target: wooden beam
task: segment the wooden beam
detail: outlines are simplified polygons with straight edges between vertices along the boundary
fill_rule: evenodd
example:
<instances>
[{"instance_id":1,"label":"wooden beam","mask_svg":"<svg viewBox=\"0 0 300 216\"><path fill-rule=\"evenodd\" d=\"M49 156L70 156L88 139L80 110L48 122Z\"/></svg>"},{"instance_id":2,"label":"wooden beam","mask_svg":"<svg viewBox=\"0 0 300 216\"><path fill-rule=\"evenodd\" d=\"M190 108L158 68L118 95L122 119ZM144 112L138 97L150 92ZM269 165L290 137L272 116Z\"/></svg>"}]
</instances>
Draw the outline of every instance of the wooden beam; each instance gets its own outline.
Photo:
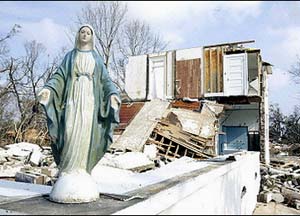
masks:
<instances>
[{"instance_id":1,"label":"wooden beam","mask_svg":"<svg viewBox=\"0 0 300 216\"><path fill-rule=\"evenodd\" d=\"M205 89L204 92L206 93L210 93L210 81L209 83L210 77L210 62L209 49L205 49L207 50L204 50L205 54L205 62L204 60L205 68L205 73L204 73L205 75L204 80L205 78L204 86L205 84L204 89Z\"/></svg>"},{"instance_id":2,"label":"wooden beam","mask_svg":"<svg viewBox=\"0 0 300 216\"><path fill-rule=\"evenodd\" d=\"M209 49L209 59L210 57L209 66L209 72L210 76L209 76L210 78L209 83L210 81L210 91L208 92L212 93L213 91L213 81L212 70L213 72L212 64L212 60L213 62L212 57L212 51L213 50Z\"/></svg>"},{"instance_id":3,"label":"wooden beam","mask_svg":"<svg viewBox=\"0 0 300 216\"><path fill-rule=\"evenodd\" d=\"M253 43L256 41L254 40L248 40L246 41L242 41L227 43L223 43L211 45L204 46L204 48L208 48L220 46L223 46L236 45L240 44Z\"/></svg>"}]
</instances>

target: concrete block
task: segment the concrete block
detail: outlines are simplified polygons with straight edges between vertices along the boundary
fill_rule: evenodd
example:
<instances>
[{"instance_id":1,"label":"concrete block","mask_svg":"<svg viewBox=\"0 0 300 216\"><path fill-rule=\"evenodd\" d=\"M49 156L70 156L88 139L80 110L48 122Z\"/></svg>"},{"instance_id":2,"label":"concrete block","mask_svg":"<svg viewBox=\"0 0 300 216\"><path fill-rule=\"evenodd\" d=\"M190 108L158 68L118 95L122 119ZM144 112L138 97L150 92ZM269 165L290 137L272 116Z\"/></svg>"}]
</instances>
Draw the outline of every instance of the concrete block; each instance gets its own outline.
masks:
<instances>
[{"instance_id":1,"label":"concrete block","mask_svg":"<svg viewBox=\"0 0 300 216\"><path fill-rule=\"evenodd\" d=\"M43 167L42 166L41 173L46 175L50 177L55 177L58 173L59 170L57 168L53 168Z\"/></svg>"},{"instance_id":2,"label":"concrete block","mask_svg":"<svg viewBox=\"0 0 300 216\"><path fill-rule=\"evenodd\" d=\"M22 182L30 183L35 184L44 184L46 179L46 176L40 173L34 172L17 172L15 176L15 181Z\"/></svg>"},{"instance_id":3,"label":"concrete block","mask_svg":"<svg viewBox=\"0 0 300 216\"><path fill-rule=\"evenodd\" d=\"M292 179L292 181L293 185L298 186L299 184L297 179Z\"/></svg>"},{"instance_id":4,"label":"concrete block","mask_svg":"<svg viewBox=\"0 0 300 216\"><path fill-rule=\"evenodd\" d=\"M284 197L279 193L272 193L272 201L273 199L276 203L280 203L284 202Z\"/></svg>"},{"instance_id":5,"label":"concrete block","mask_svg":"<svg viewBox=\"0 0 300 216\"><path fill-rule=\"evenodd\" d=\"M143 151L146 156L151 160L154 160L156 158L158 150L157 152L157 148L156 145L150 144L152 145L145 145L144 147L144 151Z\"/></svg>"},{"instance_id":6,"label":"concrete block","mask_svg":"<svg viewBox=\"0 0 300 216\"><path fill-rule=\"evenodd\" d=\"M140 172L146 170L151 169L155 167L155 163L149 159L146 155L146 154L139 152L128 152L123 154L115 156L116 155L107 154L101 159L100 164L103 165L117 168L122 169L124 169L136 172Z\"/></svg>"},{"instance_id":7,"label":"concrete block","mask_svg":"<svg viewBox=\"0 0 300 216\"><path fill-rule=\"evenodd\" d=\"M38 150L33 150L32 154L31 155L29 160L31 164L38 166L43 156L43 154Z\"/></svg>"},{"instance_id":8,"label":"concrete block","mask_svg":"<svg viewBox=\"0 0 300 216\"><path fill-rule=\"evenodd\" d=\"M300 200L295 200L294 203L296 209L300 210Z\"/></svg>"},{"instance_id":9,"label":"concrete block","mask_svg":"<svg viewBox=\"0 0 300 216\"><path fill-rule=\"evenodd\" d=\"M22 167L20 170L20 172L25 173L41 173L41 171L38 167L24 166L26 167Z\"/></svg>"},{"instance_id":10,"label":"concrete block","mask_svg":"<svg viewBox=\"0 0 300 216\"><path fill-rule=\"evenodd\" d=\"M16 173L20 171L23 165L24 164L18 164L10 166L11 165L7 166L5 163L4 165L0 166L0 177L15 177Z\"/></svg>"},{"instance_id":11,"label":"concrete block","mask_svg":"<svg viewBox=\"0 0 300 216\"><path fill-rule=\"evenodd\" d=\"M272 200L272 192L263 192L258 195L258 200L259 202L268 203Z\"/></svg>"},{"instance_id":12,"label":"concrete block","mask_svg":"<svg viewBox=\"0 0 300 216\"><path fill-rule=\"evenodd\" d=\"M32 152L36 150L40 150L40 147L38 145L24 142L20 142L22 143L18 143L7 145L4 147L8 149L7 151L9 155L11 155L23 157L27 157Z\"/></svg>"}]
</instances>

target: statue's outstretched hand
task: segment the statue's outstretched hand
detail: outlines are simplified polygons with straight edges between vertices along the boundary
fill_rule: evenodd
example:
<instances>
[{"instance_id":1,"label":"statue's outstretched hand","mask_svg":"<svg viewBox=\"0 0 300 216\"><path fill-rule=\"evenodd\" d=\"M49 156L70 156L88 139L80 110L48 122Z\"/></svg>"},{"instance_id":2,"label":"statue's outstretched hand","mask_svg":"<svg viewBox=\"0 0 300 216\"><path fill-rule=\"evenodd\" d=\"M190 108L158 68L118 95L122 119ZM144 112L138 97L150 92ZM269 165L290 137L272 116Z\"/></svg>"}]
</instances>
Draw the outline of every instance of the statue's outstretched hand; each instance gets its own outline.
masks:
<instances>
[{"instance_id":1,"label":"statue's outstretched hand","mask_svg":"<svg viewBox=\"0 0 300 216\"><path fill-rule=\"evenodd\" d=\"M49 103L50 94L50 90L45 88L41 90L38 94L38 99L41 104L46 105L47 105L48 101Z\"/></svg>"},{"instance_id":2,"label":"statue's outstretched hand","mask_svg":"<svg viewBox=\"0 0 300 216\"><path fill-rule=\"evenodd\" d=\"M113 94L113 96L112 94L110 98L111 102L111 107L116 111L119 109L121 102L118 96Z\"/></svg>"}]
</instances>

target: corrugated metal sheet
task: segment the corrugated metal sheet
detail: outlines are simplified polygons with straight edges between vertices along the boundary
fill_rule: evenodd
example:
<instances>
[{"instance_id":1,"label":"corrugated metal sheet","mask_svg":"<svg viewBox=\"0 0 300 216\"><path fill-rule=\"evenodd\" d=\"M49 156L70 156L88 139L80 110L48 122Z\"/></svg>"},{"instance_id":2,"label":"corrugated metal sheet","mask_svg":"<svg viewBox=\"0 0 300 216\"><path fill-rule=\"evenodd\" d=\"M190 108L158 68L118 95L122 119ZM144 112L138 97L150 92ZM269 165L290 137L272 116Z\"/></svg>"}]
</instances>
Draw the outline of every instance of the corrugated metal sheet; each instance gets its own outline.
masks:
<instances>
[{"instance_id":1,"label":"corrugated metal sheet","mask_svg":"<svg viewBox=\"0 0 300 216\"><path fill-rule=\"evenodd\" d=\"M200 58L196 59L179 61L176 61L176 98L181 98L185 97L194 98L199 98L201 95L201 59Z\"/></svg>"},{"instance_id":2,"label":"corrugated metal sheet","mask_svg":"<svg viewBox=\"0 0 300 216\"><path fill-rule=\"evenodd\" d=\"M223 92L223 62L224 48L222 47L214 47L212 48L205 48L204 51L204 93L216 93Z\"/></svg>"}]
</instances>

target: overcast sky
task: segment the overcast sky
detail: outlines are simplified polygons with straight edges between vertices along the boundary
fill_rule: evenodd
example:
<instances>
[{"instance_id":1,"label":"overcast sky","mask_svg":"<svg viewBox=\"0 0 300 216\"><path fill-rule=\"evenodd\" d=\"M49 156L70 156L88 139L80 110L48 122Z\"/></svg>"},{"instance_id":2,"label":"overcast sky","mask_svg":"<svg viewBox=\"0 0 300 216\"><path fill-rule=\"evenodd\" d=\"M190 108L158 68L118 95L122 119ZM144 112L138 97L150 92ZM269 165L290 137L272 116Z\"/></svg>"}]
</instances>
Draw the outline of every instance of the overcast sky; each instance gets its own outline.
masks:
<instances>
[{"instance_id":1,"label":"overcast sky","mask_svg":"<svg viewBox=\"0 0 300 216\"><path fill-rule=\"evenodd\" d=\"M160 33L166 41L170 42L168 50L194 47L226 42L249 40L255 40L255 43L246 45L251 47L260 48L264 60L274 65L273 72L269 80L270 103L279 103L280 107L285 114L292 112L294 105L300 104L300 86L294 85L287 72L296 61L296 55L300 53L300 2L292 1L285 2L267 1L263 2L257 1L246 2L242 1L224 2L217 1L213 2L189 2L185 1L151 2L128 2L129 16L146 21L155 31ZM0 35L4 34L16 23L22 25L22 31L10 45L13 54L17 54L22 52L24 41L34 39L44 44L50 54L54 54L64 45L72 46L72 42L66 37L66 32L74 22L76 15L87 2L73 1L60 2L52 1L31 2L1 1L0 6Z\"/></svg>"}]
</instances>

